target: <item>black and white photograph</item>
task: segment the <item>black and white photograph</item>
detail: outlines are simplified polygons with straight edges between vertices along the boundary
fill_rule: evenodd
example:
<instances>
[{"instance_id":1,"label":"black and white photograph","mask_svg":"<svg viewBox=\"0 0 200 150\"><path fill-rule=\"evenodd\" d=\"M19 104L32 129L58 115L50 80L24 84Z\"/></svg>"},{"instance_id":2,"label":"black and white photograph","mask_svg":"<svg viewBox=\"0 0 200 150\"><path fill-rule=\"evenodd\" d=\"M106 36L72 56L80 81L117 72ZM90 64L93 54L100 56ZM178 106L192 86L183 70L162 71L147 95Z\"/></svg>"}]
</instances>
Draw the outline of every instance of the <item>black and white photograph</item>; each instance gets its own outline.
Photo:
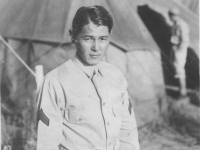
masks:
<instances>
[{"instance_id":1,"label":"black and white photograph","mask_svg":"<svg viewBox=\"0 0 200 150\"><path fill-rule=\"evenodd\" d=\"M1 119L0 123L1 131L1 150L200 150L200 126L199 55L199 0L0 0L0 106Z\"/></svg>"}]
</instances>

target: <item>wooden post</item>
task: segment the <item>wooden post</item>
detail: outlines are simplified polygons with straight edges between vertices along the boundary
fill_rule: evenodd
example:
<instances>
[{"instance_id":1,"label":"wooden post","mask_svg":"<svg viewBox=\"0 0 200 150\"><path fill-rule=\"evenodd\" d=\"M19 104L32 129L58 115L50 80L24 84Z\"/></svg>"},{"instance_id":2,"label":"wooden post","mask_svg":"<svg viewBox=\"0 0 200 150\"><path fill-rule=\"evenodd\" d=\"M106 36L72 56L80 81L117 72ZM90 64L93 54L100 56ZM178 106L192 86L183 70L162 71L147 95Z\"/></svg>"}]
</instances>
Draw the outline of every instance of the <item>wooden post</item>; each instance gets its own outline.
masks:
<instances>
[{"instance_id":1,"label":"wooden post","mask_svg":"<svg viewBox=\"0 0 200 150\"><path fill-rule=\"evenodd\" d=\"M35 75L35 80L37 85L37 89L38 89L44 77L43 66L42 65L39 65L35 66L35 73L36 77Z\"/></svg>"}]
</instances>

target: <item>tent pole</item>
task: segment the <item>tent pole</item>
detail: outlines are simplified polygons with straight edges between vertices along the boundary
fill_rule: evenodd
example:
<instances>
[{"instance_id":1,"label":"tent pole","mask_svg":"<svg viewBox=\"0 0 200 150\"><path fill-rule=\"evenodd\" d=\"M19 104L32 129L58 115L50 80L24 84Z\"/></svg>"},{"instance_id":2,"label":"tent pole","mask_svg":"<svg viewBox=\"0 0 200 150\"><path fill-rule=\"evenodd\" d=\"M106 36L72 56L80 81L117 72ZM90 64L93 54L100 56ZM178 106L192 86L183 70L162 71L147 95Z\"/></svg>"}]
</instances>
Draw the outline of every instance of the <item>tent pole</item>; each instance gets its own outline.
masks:
<instances>
[{"instance_id":1,"label":"tent pole","mask_svg":"<svg viewBox=\"0 0 200 150\"><path fill-rule=\"evenodd\" d=\"M36 74L34 72L24 61L15 51L3 38L0 34L0 39L9 49L18 59L30 72L35 78L36 76Z\"/></svg>"}]
</instances>

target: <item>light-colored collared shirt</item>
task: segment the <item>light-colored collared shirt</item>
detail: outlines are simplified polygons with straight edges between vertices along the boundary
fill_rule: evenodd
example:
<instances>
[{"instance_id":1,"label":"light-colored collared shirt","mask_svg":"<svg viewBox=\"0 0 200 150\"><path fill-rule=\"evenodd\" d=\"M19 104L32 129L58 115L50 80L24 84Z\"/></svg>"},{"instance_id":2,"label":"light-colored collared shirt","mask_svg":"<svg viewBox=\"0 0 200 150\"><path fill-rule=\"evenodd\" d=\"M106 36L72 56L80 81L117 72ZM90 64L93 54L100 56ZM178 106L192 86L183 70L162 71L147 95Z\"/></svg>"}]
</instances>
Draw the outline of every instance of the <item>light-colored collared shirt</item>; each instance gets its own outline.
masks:
<instances>
[{"instance_id":1,"label":"light-colored collared shirt","mask_svg":"<svg viewBox=\"0 0 200 150\"><path fill-rule=\"evenodd\" d=\"M101 62L97 65L92 67L83 65L77 57L69 60L65 63L52 71L46 75L41 86L40 86L37 99L38 111L38 125L37 146L37 150L66 150L64 149L73 150L139 150L138 134L135 117L129 101L127 90L127 82L120 71L115 67L105 62ZM95 66L97 67L99 72L102 91L101 93L97 93L95 86L92 81Z\"/></svg>"}]
</instances>

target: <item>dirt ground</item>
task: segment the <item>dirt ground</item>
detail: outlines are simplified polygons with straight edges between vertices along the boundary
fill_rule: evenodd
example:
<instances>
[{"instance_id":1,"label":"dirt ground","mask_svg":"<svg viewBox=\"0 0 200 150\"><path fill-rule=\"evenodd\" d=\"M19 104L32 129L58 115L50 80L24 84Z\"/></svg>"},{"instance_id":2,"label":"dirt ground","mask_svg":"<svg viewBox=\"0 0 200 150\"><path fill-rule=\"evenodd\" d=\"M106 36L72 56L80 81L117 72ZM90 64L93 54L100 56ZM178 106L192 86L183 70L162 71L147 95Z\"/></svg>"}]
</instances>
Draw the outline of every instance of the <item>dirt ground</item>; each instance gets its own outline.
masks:
<instances>
[{"instance_id":1,"label":"dirt ground","mask_svg":"<svg viewBox=\"0 0 200 150\"><path fill-rule=\"evenodd\" d=\"M161 116L154 121L151 122L140 128L139 129L139 138L140 142L141 150L200 150L200 121L199 114L200 110L199 106L196 106L190 103L192 98L190 95L190 99L180 100L182 101L176 101L170 97L168 97L167 103L167 110L165 115L161 117ZM199 95L195 98L199 100Z\"/></svg>"},{"instance_id":2,"label":"dirt ground","mask_svg":"<svg viewBox=\"0 0 200 150\"><path fill-rule=\"evenodd\" d=\"M164 126L151 127L153 126L151 125L148 126L143 128L144 129L139 130L139 135L141 150L198 150L200 149L200 145L199 141L195 138L188 135L183 135L179 133L174 129L170 127Z\"/></svg>"}]
</instances>

